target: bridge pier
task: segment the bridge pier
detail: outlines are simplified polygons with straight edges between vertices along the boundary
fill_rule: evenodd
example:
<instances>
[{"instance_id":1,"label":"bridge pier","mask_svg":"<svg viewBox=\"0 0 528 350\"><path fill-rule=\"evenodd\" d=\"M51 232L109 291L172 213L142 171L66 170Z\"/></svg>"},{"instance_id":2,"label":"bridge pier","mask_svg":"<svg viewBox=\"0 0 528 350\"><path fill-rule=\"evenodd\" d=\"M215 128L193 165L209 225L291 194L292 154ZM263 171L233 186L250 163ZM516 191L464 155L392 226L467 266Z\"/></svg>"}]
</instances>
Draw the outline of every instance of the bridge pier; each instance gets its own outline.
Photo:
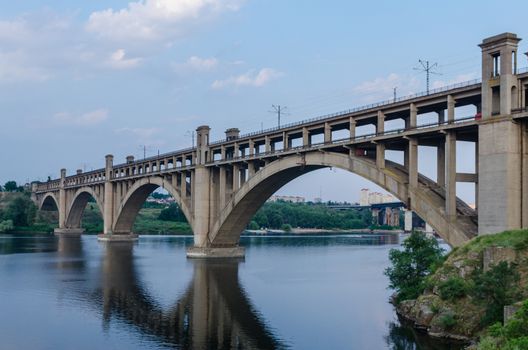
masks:
<instances>
[{"instance_id":1,"label":"bridge pier","mask_svg":"<svg viewBox=\"0 0 528 350\"><path fill-rule=\"evenodd\" d=\"M226 247L195 247L197 246L188 248L188 249L186 254L188 258L198 259L209 258L245 258L245 248L240 246Z\"/></svg>"},{"instance_id":2,"label":"bridge pier","mask_svg":"<svg viewBox=\"0 0 528 350\"><path fill-rule=\"evenodd\" d=\"M54 234L55 236L66 237L77 237L81 236L84 232L84 229L80 228L58 228L54 229Z\"/></svg>"}]
</instances>

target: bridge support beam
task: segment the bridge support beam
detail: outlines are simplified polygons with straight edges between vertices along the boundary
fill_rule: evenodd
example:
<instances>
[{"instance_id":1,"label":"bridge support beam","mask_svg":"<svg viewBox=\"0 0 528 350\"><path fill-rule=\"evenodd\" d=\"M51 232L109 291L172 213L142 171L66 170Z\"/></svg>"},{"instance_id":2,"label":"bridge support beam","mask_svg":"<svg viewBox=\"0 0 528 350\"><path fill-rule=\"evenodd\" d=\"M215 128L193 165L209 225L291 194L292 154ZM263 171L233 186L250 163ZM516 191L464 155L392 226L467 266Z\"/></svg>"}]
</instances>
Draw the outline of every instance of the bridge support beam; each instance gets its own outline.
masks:
<instances>
[{"instance_id":1,"label":"bridge support beam","mask_svg":"<svg viewBox=\"0 0 528 350\"><path fill-rule=\"evenodd\" d=\"M520 125L510 120L493 122L479 125L479 186L478 203L479 211L478 220L479 234L489 234L511 229L517 229L528 225L528 223L522 223L521 209L525 210L522 206L522 194L527 190L522 188L522 179L527 174L522 174L521 139Z\"/></svg>"},{"instance_id":2,"label":"bridge support beam","mask_svg":"<svg viewBox=\"0 0 528 350\"><path fill-rule=\"evenodd\" d=\"M527 227L528 223L523 221L527 210L523 193L527 191L523 186L526 182L525 178L527 174L523 172L525 158L523 148L525 134L522 129L522 124L509 118L512 107L516 103L518 94L516 73L517 51L518 43L521 39L511 33L506 33L484 39L480 46L482 50L482 84L481 88L482 104L482 121L479 127L478 158L478 206L479 210L478 221L479 234L490 234L512 229Z\"/></svg>"},{"instance_id":3,"label":"bridge support beam","mask_svg":"<svg viewBox=\"0 0 528 350\"><path fill-rule=\"evenodd\" d=\"M446 153L445 158L445 172L446 170L445 181L446 182L445 189L446 197L445 202L446 206L445 210L449 221L452 221L456 219L456 134L452 132L448 132L446 135L445 150Z\"/></svg>"}]
</instances>

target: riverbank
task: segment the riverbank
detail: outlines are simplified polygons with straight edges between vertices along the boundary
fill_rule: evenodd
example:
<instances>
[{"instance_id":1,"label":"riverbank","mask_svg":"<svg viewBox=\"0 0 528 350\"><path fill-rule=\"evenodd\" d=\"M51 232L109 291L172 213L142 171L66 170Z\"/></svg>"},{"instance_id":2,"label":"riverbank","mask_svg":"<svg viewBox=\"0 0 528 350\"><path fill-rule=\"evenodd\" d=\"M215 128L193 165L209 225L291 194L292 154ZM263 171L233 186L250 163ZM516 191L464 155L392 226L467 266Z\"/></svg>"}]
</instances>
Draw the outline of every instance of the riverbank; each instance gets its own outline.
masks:
<instances>
[{"instance_id":1,"label":"riverbank","mask_svg":"<svg viewBox=\"0 0 528 350\"><path fill-rule=\"evenodd\" d=\"M528 230L518 230L477 237L461 247L455 248L433 274L425 279L423 292L415 299L402 301L396 304L396 311L399 316L410 322L416 328L436 338L446 338L458 341L473 342L487 332L488 327L498 322L503 322L504 308L528 298Z\"/></svg>"},{"instance_id":2,"label":"riverbank","mask_svg":"<svg viewBox=\"0 0 528 350\"><path fill-rule=\"evenodd\" d=\"M348 230L336 229L329 229L307 228L293 228L290 230L271 229L263 230L245 230L243 234L264 235L291 235L289 234L298 235L311 235L332 234L330 235L339 234L395 234L393 235L403 234L405 231L397 229L392 230L372 229L368 228L362 229L352 229Z\"/></svg>"}]
</instances>

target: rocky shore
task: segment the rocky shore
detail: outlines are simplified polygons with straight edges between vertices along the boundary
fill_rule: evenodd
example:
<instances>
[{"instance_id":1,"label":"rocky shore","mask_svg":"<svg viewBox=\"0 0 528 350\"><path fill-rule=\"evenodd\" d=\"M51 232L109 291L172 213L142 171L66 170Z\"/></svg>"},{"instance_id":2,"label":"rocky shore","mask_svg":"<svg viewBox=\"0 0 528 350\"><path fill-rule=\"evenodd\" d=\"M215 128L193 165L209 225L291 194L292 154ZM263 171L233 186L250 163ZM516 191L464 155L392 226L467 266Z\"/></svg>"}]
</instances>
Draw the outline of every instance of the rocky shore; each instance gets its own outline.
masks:
<instances>
[{"instance_id":1,"label":"rocky shore","mask_svg":"<svg viewBox=\"0 0 528 350\"><path fill-rule=\"evenodd\" d=\"M512 274L513 285L507 287L506 291L516 298L515 302L528 298L528 231L509 231L500 234L477 237L464 246L452 251L445 262L427 279L425 291L415 300L405 300L396 305L396 311L400 317L410 322L414 327L423 331L433 337L446 338L458 341L470 342L478 337L486 328L486 319L489 315L489 305L481 300L477 288L482 285L483 276L503 262ZM506 314L511 312L511 307L505 306Z\"/></svg>"}]
</instances>

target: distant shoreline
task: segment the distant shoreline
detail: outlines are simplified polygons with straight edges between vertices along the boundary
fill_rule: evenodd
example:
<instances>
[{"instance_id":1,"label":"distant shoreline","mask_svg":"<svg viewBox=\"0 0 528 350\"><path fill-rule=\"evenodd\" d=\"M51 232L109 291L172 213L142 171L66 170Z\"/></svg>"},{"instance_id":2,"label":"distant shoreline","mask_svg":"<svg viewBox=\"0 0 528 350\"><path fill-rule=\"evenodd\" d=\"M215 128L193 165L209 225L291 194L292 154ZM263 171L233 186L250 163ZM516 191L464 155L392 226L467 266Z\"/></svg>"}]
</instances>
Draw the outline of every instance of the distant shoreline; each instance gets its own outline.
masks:
<instances>
[{"instance_id":1,"label":"distant shoreline","mask_svg":"<svg viewBox=\"0 0 528 350\"><path fill-rule=\"evenodd\" d=\"M260 230L246 230L241 234L268 235L286 235L284 234L293 235L327 234L400 234L405 232L399 229L391 230L373 229L375 230L367 229L352 229L348 230L334 229L326 229L304 228L294 228L290 231L287 231L278 229Z\"/></svg>"}]
</instances>

